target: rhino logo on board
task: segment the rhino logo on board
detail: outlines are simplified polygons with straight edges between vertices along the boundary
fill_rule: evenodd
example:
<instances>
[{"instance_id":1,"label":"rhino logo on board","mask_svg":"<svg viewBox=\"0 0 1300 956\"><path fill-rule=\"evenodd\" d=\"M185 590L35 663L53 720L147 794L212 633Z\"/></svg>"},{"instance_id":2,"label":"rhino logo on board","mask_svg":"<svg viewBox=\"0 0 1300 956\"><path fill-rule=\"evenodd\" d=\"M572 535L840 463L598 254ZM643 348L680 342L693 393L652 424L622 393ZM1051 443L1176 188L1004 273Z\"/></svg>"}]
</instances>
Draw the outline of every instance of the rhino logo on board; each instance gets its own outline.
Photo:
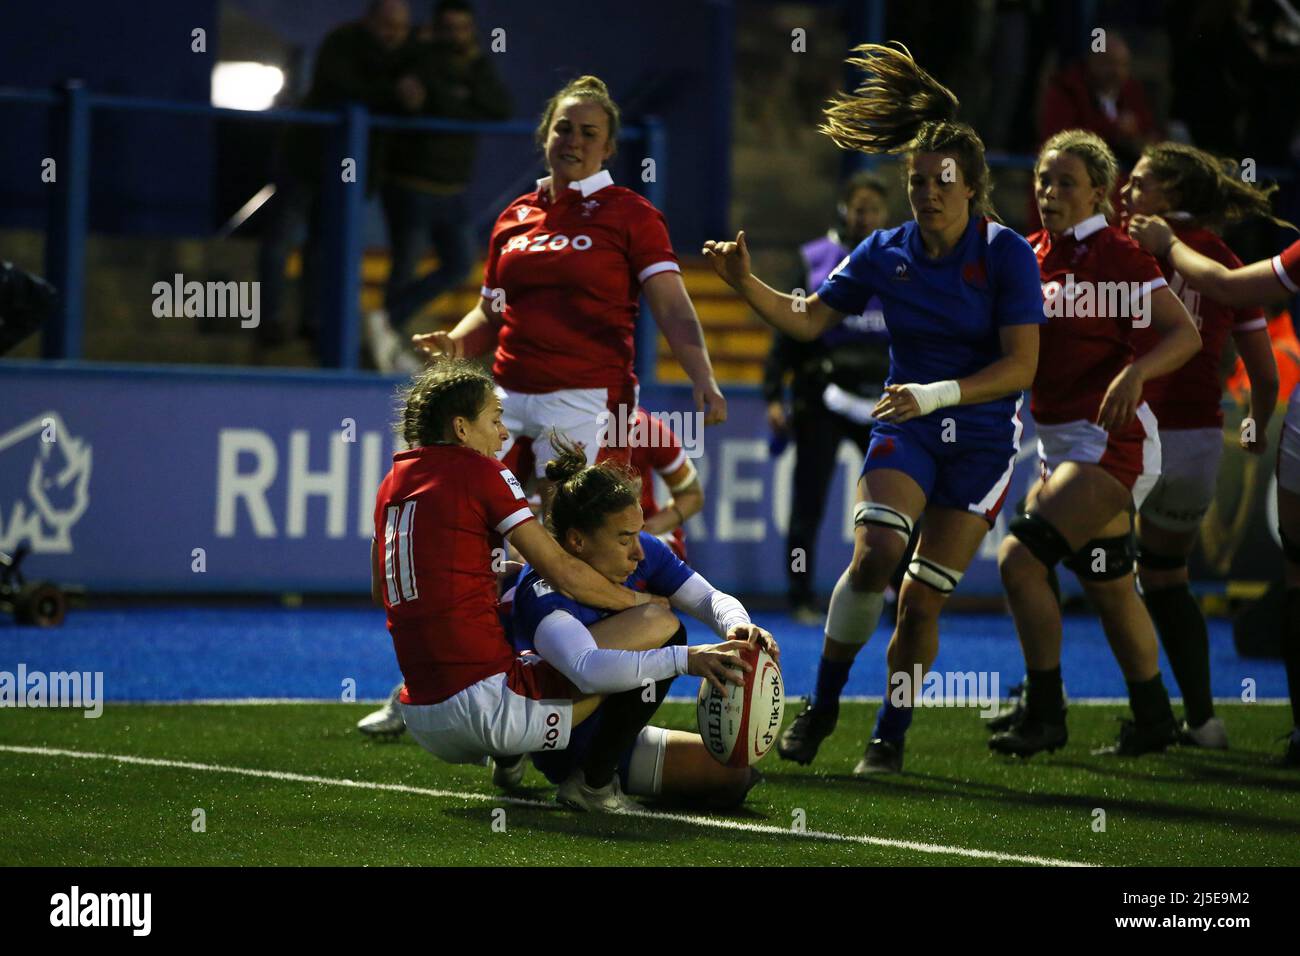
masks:
<instances>
[{"instance_id":1,"label":"rhino logo on board","mask_svg":"<svg viewBox=\"0 0 1300 956\"><path fill-rule=\"evenodd\" d=\"M72 553L71 530L89 506L88 490L92 463L92 449L87 441L72 436L58 412L48 410L0 435L0 475L15 479L25 478L25 484L5 482L0 485L0 551L11 551L24 542L36 553Z\"/></svg>"}]
</instances>

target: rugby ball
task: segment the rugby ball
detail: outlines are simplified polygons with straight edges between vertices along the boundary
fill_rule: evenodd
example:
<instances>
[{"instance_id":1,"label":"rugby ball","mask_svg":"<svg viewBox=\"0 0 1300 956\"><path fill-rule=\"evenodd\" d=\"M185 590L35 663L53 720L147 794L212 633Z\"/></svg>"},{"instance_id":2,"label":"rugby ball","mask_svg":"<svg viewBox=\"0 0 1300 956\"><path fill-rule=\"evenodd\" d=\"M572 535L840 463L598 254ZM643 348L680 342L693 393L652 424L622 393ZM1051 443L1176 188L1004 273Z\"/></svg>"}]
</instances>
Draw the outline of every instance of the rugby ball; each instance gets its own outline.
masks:
<instances>
[{"instance_id":1,"label":"rugby ball","mask_svg":"<svg viewBox=\"0 0 1300 956\"><path fill-rule=\"evenodd\" d=\"M699 732L710 754L721 763L730 767L743 768L755 764L766 755L776 742L782 722L784 707L784 691L782 675L776 662L757 645L752 644L739 655L752 666L744 686L728 683L726 692L720 692L707 679L701 682L697 705L697 716Z\"/></svg>"}]
</instances>

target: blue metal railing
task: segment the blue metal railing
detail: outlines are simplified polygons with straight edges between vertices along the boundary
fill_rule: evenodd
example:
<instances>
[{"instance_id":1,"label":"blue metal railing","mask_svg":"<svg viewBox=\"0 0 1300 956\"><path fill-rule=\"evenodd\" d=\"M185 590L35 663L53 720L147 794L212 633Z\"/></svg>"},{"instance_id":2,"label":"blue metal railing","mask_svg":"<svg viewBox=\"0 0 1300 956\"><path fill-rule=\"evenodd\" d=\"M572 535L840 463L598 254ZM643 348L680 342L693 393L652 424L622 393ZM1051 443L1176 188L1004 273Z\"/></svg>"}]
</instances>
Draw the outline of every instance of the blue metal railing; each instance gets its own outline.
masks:
<instances>
[{"instance_id":1,"label":"blue metal railing","mask_svg":"<svg viewBox=\"0 0 1300 956\"><path fill-rule=\"evenodd\" d=\"M357 368L359 347L358 307L361 288L361 221L364 208L369 135L372 129L457 133L532 134L535 125L527 121L484 122L372 115L361 105L349 105L338 111L298 110L244 111L191 102L93 92L74 79L56 91L0 88L0 102L43 106L59 112L54 155L59 173L49 210L44 272L61 293L58 310L42 336L41 356L48 359L81 359L84 321L85 256L90 186L92 115L97 111L121 111L321 126L336 129L343 155L356 161L355 177L345 183L339 176L325 196L321 309L322 361L328 367L349 370ZM654 160L655 177L645 183L647 198L660 209L664 205L667 164L666 132L660 120L647 116L640 125L622 127L619 140L644 142L647 157ZM653 374L654 330L651 322L643 321L638 332L638 371Z\"/></svg>"}]
</instances>

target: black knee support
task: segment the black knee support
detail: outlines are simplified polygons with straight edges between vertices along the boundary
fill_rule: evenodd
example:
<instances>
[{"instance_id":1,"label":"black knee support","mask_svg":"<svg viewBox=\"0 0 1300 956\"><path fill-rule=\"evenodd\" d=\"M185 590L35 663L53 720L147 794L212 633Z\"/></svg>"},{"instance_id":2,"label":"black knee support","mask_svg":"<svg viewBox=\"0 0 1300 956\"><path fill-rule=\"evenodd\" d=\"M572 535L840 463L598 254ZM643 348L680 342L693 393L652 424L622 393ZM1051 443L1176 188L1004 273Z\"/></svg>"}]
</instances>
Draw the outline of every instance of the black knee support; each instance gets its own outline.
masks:
<instances>
[{"instance_id":1,"label":"black knee support","mask_svg":"<svg viewBox=\"0 0 1300 956\"><path fill-rule=\"evenodd\" d=\"M1134 566L1135 550L1132 534L1125 534L1120 536L1092 539L1082 548L1064 562L1065 566L1075 573L1081 580L1102 582L1118 579L1132 572Z\"/></svg>"},{"instance_id":2,"label":"black knee support","mask_svg":"<svg viewBox=\"0 0 1300 956\"><path fill-rule=\"evenodd\" d=\"M1187 567L1187 557L1183 555L1160 554L1139 544L1136 559L1138 564L1143 568L1154 570L1178 570Z\"/></svg>"},{"instance_id":3,"label":"black knee support","mask_svg":"<svg viewBox=\"0 0 1300 956\"><path fill-rule=\"evenodd\" d=\"M1042 563L1050 569L1073 553L1070 545L1055 527L1045 519L1035 513L1025 512L1017 515L1010 523L1008 532L1015 537Z\"/></svg>"}]
</instances>

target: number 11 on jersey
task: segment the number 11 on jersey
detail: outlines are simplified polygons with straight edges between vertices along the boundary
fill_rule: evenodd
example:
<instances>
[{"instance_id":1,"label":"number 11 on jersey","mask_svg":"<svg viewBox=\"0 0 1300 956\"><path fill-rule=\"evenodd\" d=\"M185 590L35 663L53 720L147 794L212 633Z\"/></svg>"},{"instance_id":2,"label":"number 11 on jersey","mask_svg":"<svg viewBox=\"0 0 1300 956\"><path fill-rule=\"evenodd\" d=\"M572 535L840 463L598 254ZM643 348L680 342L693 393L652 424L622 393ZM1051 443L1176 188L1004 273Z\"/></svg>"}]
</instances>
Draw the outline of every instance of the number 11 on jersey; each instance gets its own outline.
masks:
<instances>
[{"instance_id":1,"label":"number 11 on jersey","mask_svg":"<svg viewBox=\"0 0 1300 956\"><path fill-rule=\"evenodd\" d=\"M416 501L410 500L399 505L389 505L386 510L384 565L388 604L394 605L402 601L411 601L418 598L418 591L414 577L412 535Z\"/></svg>"}]
</instances>

